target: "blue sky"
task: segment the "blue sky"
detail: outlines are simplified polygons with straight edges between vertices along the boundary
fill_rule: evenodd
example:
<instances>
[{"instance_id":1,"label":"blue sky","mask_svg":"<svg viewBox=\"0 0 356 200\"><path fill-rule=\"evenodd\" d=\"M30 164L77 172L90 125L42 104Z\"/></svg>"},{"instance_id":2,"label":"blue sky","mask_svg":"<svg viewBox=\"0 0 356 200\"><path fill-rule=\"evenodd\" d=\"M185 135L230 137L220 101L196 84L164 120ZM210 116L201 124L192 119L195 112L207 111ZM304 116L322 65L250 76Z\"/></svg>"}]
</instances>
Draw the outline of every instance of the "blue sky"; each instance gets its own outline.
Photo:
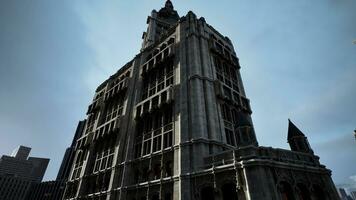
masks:
<instances>
[{"instance_id":1,"label":"blue sky","mask_svg":"<svg viewBox=\"0 0 356 200\"><path fill-rule=\"evenodd\" d=\"M283 1L235 0L206 1L202 0L178 0L173 2L180 15L184 15L190 10L205 18L207 22L232 40L242 65L241 72L247 94L251 101L256 132L260 145L287 148L287 119L291 118L300 129L307 135L314 150L321 158L321 162L333 171L333 178L337 184L356 185L356 142L351 133L356 129L356 45L351 42L356 39L356 0L287 0ZM43 0L1 0L0 6L0 154L9 154L19 144L33 147L32 156L50 157L51 161L45 177L46 181L55 178L65 149L71 142L78 120L85 118L85 113L97 86L137 54L140 50L142 33L146 28L146 19L152 9L158 9L164 5L164 0L109 0L97 1L89 0L65 1Z\"/></svg>"}]
</instances>

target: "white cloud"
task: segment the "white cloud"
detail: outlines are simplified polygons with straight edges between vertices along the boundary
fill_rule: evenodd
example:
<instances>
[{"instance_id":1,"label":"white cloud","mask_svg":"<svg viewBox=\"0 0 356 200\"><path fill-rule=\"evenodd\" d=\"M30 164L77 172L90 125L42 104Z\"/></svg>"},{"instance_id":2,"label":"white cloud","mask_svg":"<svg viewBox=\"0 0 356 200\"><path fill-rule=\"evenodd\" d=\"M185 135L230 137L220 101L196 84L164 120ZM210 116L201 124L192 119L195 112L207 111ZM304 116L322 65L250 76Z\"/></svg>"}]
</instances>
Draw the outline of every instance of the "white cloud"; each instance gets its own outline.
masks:
<instances>
[{"instance_id":1,"label":"white cloud","mask_svg":"<svg viewBox=\"0 0 356 200\"><path fill-rule=\"evenodd\" d=\"M356 184L356 175L352 175L354 176L350 176L349 178Z\"/></svg>"},{"instance_id":2,"label":"white cloud","mask_svg":"<svg viewBox=\"0 0 356 200\"><path fill-rule=\"evenodd\" d=\"M349 176L350 180L348 183L337 185L337 187L346 189L347 190L350 192L351 191L356 191L356 175L351 176L350 177Z\"/></svg>"}]
</instances>

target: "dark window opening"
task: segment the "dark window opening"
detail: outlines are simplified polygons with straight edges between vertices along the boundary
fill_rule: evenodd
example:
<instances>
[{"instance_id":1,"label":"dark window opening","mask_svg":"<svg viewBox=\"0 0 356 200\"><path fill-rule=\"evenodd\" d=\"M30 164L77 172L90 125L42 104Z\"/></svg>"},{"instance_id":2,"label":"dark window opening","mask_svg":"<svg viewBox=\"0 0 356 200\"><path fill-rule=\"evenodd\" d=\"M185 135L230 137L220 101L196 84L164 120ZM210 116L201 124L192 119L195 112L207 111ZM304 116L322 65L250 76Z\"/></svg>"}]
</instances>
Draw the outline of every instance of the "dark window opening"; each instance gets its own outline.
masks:
<instances>
[{"instance_id":1,"label":"dark window opening","mask_svg":"<svg viewBox=\"0 0 356 200\"><path fill-rule=\"evenodd\" d=\"M293 190L290 184L286 182L282 182L280 185L280 189L279 187L280 193L282 200L294 200L294 197Z\"/></svg>"},{"instance_id":2,"label":"dark window opening","mask_svg":"<svg viewBox=\"0 0 356 200\"><path fill-rule=\"evenodd\" d=\"M170 38L168 41L168 45L172 44L176 41L175 40L174 38Z\"/></svg>"},{"instance_id":3,"label":"dark window opening","mask_svg":"<svg viewBox=\"0 0 356 200\"><path fill-rule=\"evenodd\" d=\"M156 137L153 139L153 152L156 152L161 150L161 136L160 135Z\"/></svg>"},{"instance_id":4,"label":"dark window opening","mask_svg":"<svg viewBox=\"0 0 356 200\"><path fill-rule=\"evenodd\" d=\"M201 192L201 200L215 200L214 188L210 187L206 187L202 189Z\"/></svg>"},{"instance_id":5,"label":"dark window opening","mask_svg":"<svg viewBox=\"0 0 356 200\"><path fill-rule=\"evenodd\" d=\"M152 200L159 200L159 195L158 194L154 194L151 199Z\"/></svg>"},{"instance_id":6,"label":"dark window opening","mask_svg":"<svg viewBox=\"0 0 356 200\"><path fill-rule=\"evenodd\" d=\"M231 91L228 87L224 86L223 88L224 94L224 96L230 100L232 99Z\"/></svg>"},{"instance_id":7,"label":"dark window opening","mask_svg":"<svg viewBox=\"0 0 356 200\"><path fill-rule=\"evenodd\" d=\"M154 167L153 171L154 175L154 179L160 179L161 177L161 165L160 164L156 164Z\"/></svg>"},{"instance_id":8,"label":"dark window opening","mask_svg":"<svg viewBox=\"0 0 356 200\"><path fill-rule=\"evenodd\" d=\"M172 161L167 161L165 164L165 177L169 177L173 175L173 165Z\"/></svg>"},{"instance_id":9,"label":"dark window opening","mask_svg":"<svg viewBox=\"0 0 356 200\"><path fill-rule=\"evenodd\" d=\"M225 130L227 143L230 145L235 146L235 142L234 133L232 130L226 129Z\"/></svg>"},{"instance_id":10,"label":"dark window opening","mask_svg":"<svg viewBox=\"0 0 356 200\"><path fill-rule=\"evenodd\" d=\"M150 168L146 167L144 169L143 167L142 179L144 182L148 181L148 180L149 176L148 178L149 173L148 175L149 171L149 169Z\"/></svg>"},{"instance_id":11,"label":"dark window opening","mask_svg":"<svg viewBox=\"0 0 356 200\"><path fill-rule=\"evenodd\" d=\"M327 200L325 193L321 187L317 185L314 185L313 187L313 191L312 195L313 199L318 200Z\"/></svg>"},{"instance_id":12,"label":"dark window opening","mask_svg":"<svg viewBox=\"0 0 356 200\"><path fill-rule=\"evenodd\" d=\"M229 183L224 185L223 186L222 188L223 200L238 200L237 190L236 189L236 185L232 183Z\"/></svg>"},{"instance_id":13,"label":"dark window opening","mask_svg":"<svg viewBox=\"0 0 356 200\"><path fill-rule=\"evenodd\" d=\"M172 200L172 194L170 193L166 193L165 196L164 200Z\"/></svg>"},{"instance_id":14,"label":"dark window opening","mask_svg":"<svg viewBox=\"0 0 356 200\"><path fill-rule=\"evenodd\" d=\"M173 133L174 132L170 131L164 134L164 140L163 147L164 149L172 146L173 142Z\"/></svg>"},{"instance_id":15,"label":"dark window opening","mask_svg":"<svg viewBox=\"0 0 356 200\"><path fill-rule=\"evenodd\" d=\"M300 200L311 200L310 195L310 193L307 187L303 184L297 184L297 194Z\"/></svg>"}]
</instances>

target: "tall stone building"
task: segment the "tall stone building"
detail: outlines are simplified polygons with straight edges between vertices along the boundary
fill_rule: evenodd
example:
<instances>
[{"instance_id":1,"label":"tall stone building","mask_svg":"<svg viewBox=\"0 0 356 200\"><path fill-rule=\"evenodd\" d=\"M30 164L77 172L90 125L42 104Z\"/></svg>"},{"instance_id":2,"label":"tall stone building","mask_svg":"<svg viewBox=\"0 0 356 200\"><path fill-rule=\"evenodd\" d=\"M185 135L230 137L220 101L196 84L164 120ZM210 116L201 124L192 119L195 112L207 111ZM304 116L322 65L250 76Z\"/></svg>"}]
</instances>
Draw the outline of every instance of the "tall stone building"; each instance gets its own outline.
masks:
<instances>
[{"instance_id":1,"label":"tall stone building","mask_svg":"<svg viewBox=\"0 0 356 200\"><path fill-rule=\"evenodd\" d=\"M319 157L314 154L305 135L291 122L289 122L288 141L292 150L275 149L258 145L251 117L252 110L244 89L240 73L240 64L231 41L192 12L181 18L174 9L172 3L168 0L163 8L158 11L153 10L147 21L148 27L143 36L143 42L141 52L97 88L93 101L88 109L85 129L76 144L75 159L65 193L65 199L122 200L214 200L286 200L301 199L334 200L339 198L329 170L319 163Z\"/></svg>"}]
</instances>

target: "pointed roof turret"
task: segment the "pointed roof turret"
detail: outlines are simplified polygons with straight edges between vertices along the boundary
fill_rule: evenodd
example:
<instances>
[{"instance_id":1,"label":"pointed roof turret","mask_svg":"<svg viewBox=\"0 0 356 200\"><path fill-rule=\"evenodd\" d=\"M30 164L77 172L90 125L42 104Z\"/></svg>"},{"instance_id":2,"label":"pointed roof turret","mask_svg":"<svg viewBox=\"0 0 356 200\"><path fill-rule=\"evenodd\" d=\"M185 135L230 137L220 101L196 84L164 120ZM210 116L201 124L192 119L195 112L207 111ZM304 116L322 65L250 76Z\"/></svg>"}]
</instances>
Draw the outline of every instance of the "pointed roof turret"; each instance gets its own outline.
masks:
<instances>
[{"instance_id":1,"label":"pointed roof turret","mask_svg":"<svg viewBox=\"0 0 356 200\"><path fill-rule=\"evenodd\" d=\"M165 4L165 8L173 10L174 8L172 2L169 0L167 0Z\"/></svg>"},{"instance_id":2,"label":"pointed roof turret","mask_svg":"<svg viewBox=\"0 0 356 200\"><path fill-rule=\"evenodd\" d=\"M167 0L164 7L159 10L158 15L159 17L167 20L175 22L179 20L179 16L176 10L174 10L174 7L171 1L169 0Z\"/></svg>"},{"instance_id":3,"label":"pointed roof turret","mask_svg":"<svg viewBox=\"0 0 356 200\"><path fill-rule=\"evenodd\" d=\"M301 131L292 123L290 119L288 119L289 123L288 128L288 141L295 137L305 137L305 136L302 131Z\"/></svg>"}]
</instances>

